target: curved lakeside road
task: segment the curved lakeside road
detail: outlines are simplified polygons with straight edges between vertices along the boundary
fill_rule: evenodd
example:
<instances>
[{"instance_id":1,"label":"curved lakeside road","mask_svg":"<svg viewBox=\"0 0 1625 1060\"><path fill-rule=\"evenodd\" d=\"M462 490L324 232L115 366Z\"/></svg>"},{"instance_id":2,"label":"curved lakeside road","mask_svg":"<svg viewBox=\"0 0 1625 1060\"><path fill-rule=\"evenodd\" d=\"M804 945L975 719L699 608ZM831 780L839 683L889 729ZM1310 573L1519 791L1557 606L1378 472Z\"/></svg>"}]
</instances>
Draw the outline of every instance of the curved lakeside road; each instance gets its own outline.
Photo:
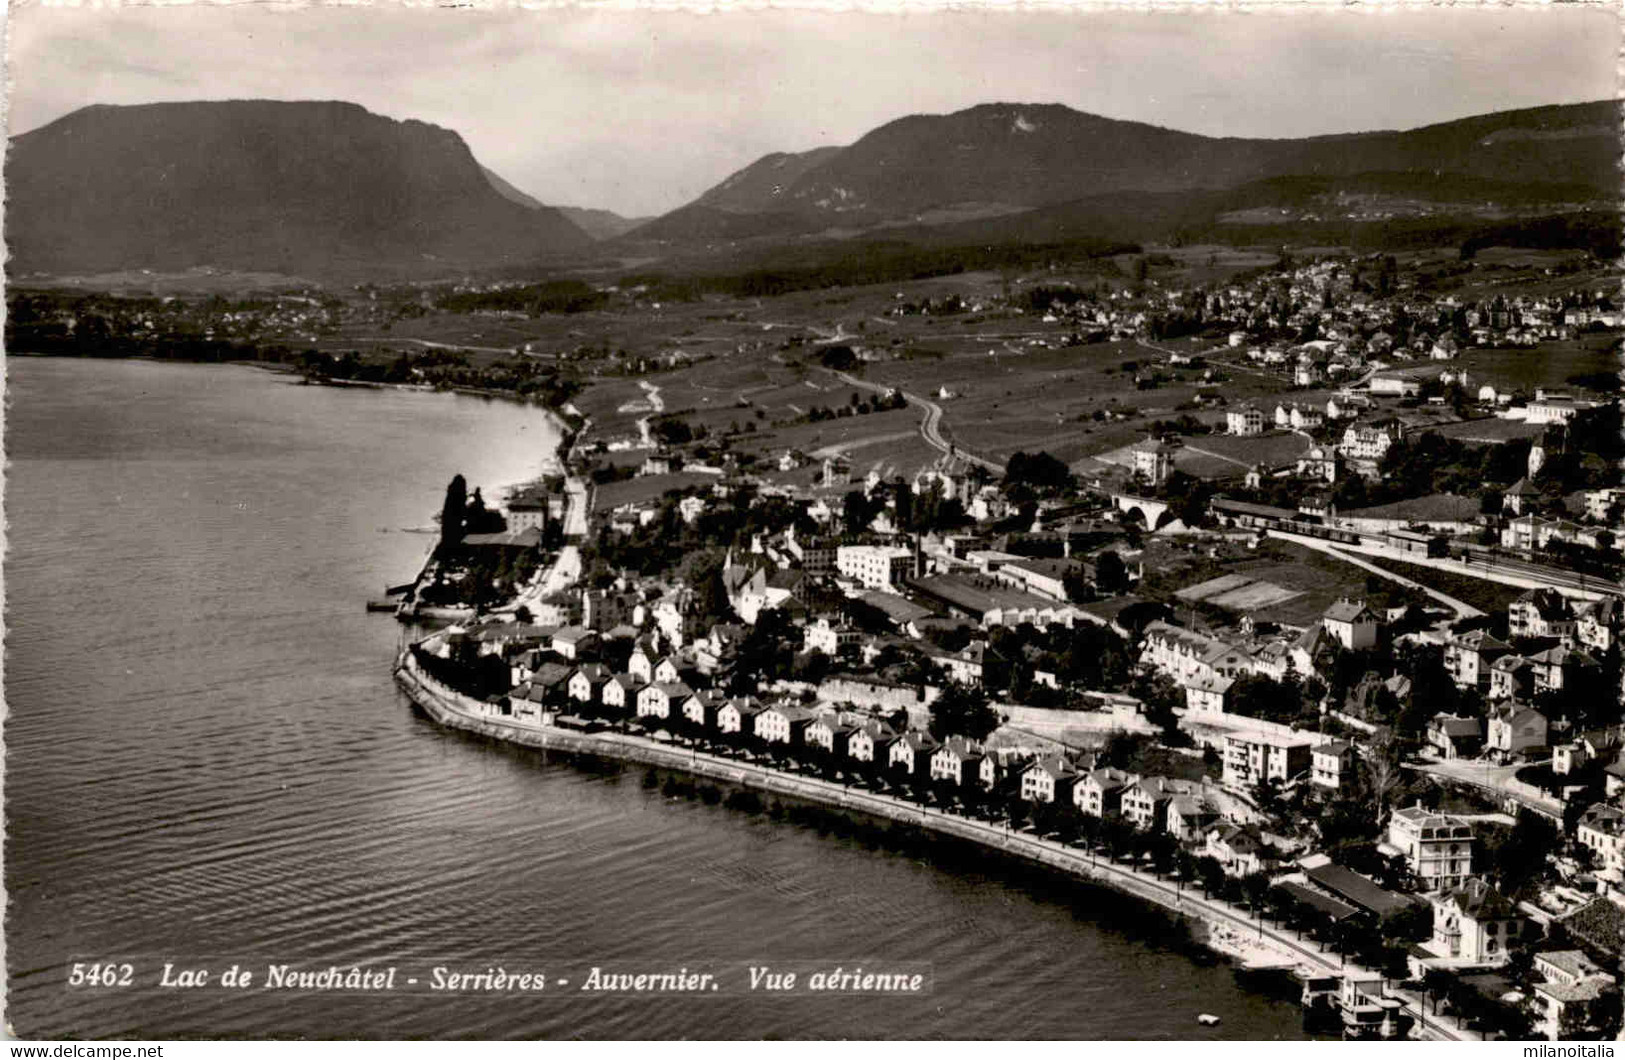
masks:
<instances>
[{"instance_id":1,"label":"curved lakeside road","mask_svg":"<svg viewBox=\"0 0 1625 1060\"><path fill-rule=\"evenodd\" d=\"M530 747L558 750L661 767L881 817L979 843L1118 890L1242 936L1255 936L1286 959L1262 962L1264 966L1295 964L1316 974L1335 975L1347 970L1362 971L1316 945L1250 918L1246 912L1215 898L1202 898L1175 885L1060 843L877 793L629 735L607 732L591 734L505 721L479 714L480 703L460 694L424 674L408 651L397 659L394 674L407 697L439 724ZM1421 999L1408 993L1394 993L1430 1040L1478 1040L1478 1036L1452 1025L1442 1017L1425 1015Z\"/></svg>"}]
</instances>

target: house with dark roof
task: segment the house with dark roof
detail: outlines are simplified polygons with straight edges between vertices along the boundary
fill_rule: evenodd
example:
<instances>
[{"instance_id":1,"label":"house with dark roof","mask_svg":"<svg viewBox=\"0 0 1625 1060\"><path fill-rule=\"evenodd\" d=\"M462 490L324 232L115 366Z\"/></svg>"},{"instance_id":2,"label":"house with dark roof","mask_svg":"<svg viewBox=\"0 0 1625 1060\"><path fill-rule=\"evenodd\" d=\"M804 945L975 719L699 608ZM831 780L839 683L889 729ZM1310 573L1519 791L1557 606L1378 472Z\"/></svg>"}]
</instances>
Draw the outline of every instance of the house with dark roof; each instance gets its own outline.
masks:
<instances>
[{"instance_id":1,"label":"house with dark roof","mask_svg":"<svg viewBox=\"0 0 1625 1060\"><path fill-rule=\"evenodd\" d=\"M1582 606L1576 624L1576 639L1583 648L1605 655L1611 650L1618 641L1622 625L1625 621L1625 602L1614 596L1607 596Z\"/></svg>"},{"instance_id":2,"label":"house with dark roof","mask_svg":"<svg viewBox=\"0 0 1625 1060\"><path fill-rule=\"evenodd\" d=\"M1611 761L1618 757L1621 747L1619 733L1612 729L1597 729L1573 734L1571 738L1554 747L1552 769L1554 775L1565 776L1576 773L1589 763L1596 761Z\"/></svg>"},{"instance_id":3,"label":"house with dark roof","mask_svg":"<svg viewBox=\"0 0 1625 1060\"><path fill-rule=\"evenodd\" d=\"M1490 669L1490 684L1488 697L1491 702L1522 699L1532 695L1534 686L1534 666L1525 656L1515 653L1501 656L1494 661Z\"/></svg>"},{"instance_id":4,"label":"house with dark roof","mask_svg":"<svg viewBox=\"0 0 1625 1060\"><path fill-rule=\"evenodd\" d=\"M1390 818L1387 839L1377 847L1380 853L1402 858L1407 869L1426 892L1462 886L1472 877L1476 838L1471 822L1462 818L1429 810L1419 804L1395 810Z\"/></svg>"},{"instance_id":5,"label":"house with dark roof","mask_svg":"<svg viewBox=\"0 0 1625 1060\"><path fill-rule=\"evenodd\" d=\"M1444 760L1451 761L1461 758L1476 757L1483 748L1483 732L1480 719L1439 712L1432 718L1428 730L1428 745Z\"/></svg>"},{"instance_id":6,"label":"house with dark roof","mask_svg":"<svg viewBox=\"0 0 1625 1060\"><path fill-rule=\"evenodd\" d=\"M1193 782L1158 776L1149 776L1141 778L1123 791L1121 797L1121 811L1124 818L1143 830L1156 831L1167 830L1169 807L1176 796L1200 796L1201 786Z\"/></svg>"},{"instance_id":7,"label":"house with dark roof","mask_svg":"<svg viewBox=\"0 0 1625 1060\"><path fill-rule=\"evenodd\" d=\"M808 746L820 748L837 758L845 758L848 753L848 745L851 735L858 729L857 725L843 722L838 714L826 713L818 716L805 729L804 738Z\"/></svg>"},{"instance_id":8,"label":"house with dark roof","mask_svg":"<svg viewBox=\"0 0 1625 1060\"><path fill-rule=\"evenodd\" d=\"M1211 825L1206 831L1202 853L1215 859L1229 876L1244 877L1271 869L1279 865L1281 857L1264 838L1258 827L1225 823Z\"/></svg>"},{"instance_id":9,"label":"house with dark roof","mask_svg":"<svg viewBox=\"0 0 1625 1060\"><path fill-rule=\"evenodd\" d=\"M1532 971L1542 980L1531 985L1531 1005L1538 1018L1536 1029L1550 1040L1573 1040L1593 1037L1607 1029L1603 1024L1605 1013L1600 1002L1618 994L1616 978L1590 959L1583 951L1570 949L1543 952L1535 955Z\"/></svg>"},{"instance_id":10,"label":"house with dark roof","mask_svg":"<svg viewBox=\"0 0 1625 1060\"><path fill-rule=\"evenodd\" d=\"M815 719L814 712L808 708L792 704L779 704L767 708L756 716L754 726L755 735L766 743L803 746L805 730Z\"/></svg>"},{"instance_id":11,"label":"house with dark roof","mask_svg":"<svg viewBox=\"0 0 1625 1060\"><path fill-rule=\"evenodd\" d=\"M1231 678L1215 673L1193 676L1180 682L1185 692L1187 712L1193 714L1212 714L1221 715L1226 713L1229 693L1235 681Z\"/></svg>"},{"instance_id":12,"label":"house with dark roof","mask_svg":"<svg viewBox=\"0 0 1625 1060\"><path fill-rule=\"evenodd\" d=\"M1625 871L1625 811L1602 802L1586 809L1576 824L1576 841L1591 850L1602 872L1618 880Z\"/></svg>"},{"instance_id":13,"label":"house with dark roof","mask_svg":"<svg viewBox=\"0 0 1625 1060\"><path fill-rule=\"evenodd\" d=\"M1575 633L1576 623L1566 598L1554 588L1538 588L1527 591L1508 606L1508 628L1510 637L1547 638L1562 638Z\"/></svg>"},{"instance_id":14,"label":"house with dark roof","mask_svg":"<svg viewBox=\"0 0 1625 1060\"><path fill-rule=\"evenodd\" d=\"M970 644L957 653L929 649L927 653L938 667L942 669L955 681L976 687L1002 685L1008 669L1008 661L985 641L978 641Z\"/></svg>"},{"instance_id":15,"label":"house with dark roof","mask_svg":"<svg viewBox=\"0 0 1625 1060\"><path fill-rule=\"evenodd\" d=\"M575 671L570 666L554 662L548 662L542 664L531 677L530 684L543 689L552 700L562 700L568 696L568 681Z\"/></svg>"},{"instance_id":16,"label":"house with dark roof","mask_svg":"<svg viewBox=\"0 0 1625 1060\"><path fill-rule=\"evenodd\" d=\"M1587 673L1596 673L1601 671L1601 663L1587 652L1558 645L1527 656L1532 669L1534 694L1550 691L1560 691Z\"/></svg>"},{"instance_id":17,"label":"house with dark roof","mask_svg":"<svg viewBox=\"0 0 1625 1060\"><path fill-rule=\"evenodd\" d=\"M1512 646L1484 629L1478 629L1451 638L1444 647L1444 664L1457 687L1487 689L1490 682L1491 667L1496 660L1513 652Z\"/></svg>"},{"instance_id":18,"label":"house with dark roof","mask_svg":"<svg viewBox=\"0 0 1625 1060\"><path fill-rule=\"evenodd\" d=\"M962 737L950 738L932 754L930 761L930 773L932 780L946 780L960 786L978 777L983 754L980 747Z\"/></svg>"},{"instance_id":19,"label":"house with dark roof","mask_svg":"<svg viewBox=\"0 0 1625 1060\"><path fill-rule=\"evenodd\" d=\"M1330 606L1321 618L1326 633L1346 650L1363 651L1376 647L1382 619L1362 600L1352 600L1344 598Z\"/></svg>"},{"instance_id":20,"label":"house with dark roof","mask_svg":"<svg viewBox=\"0 0 1625 1060\"><path fill-rule=\"evenodd\" d=\"M717 691L707 689L697 691L681 705L682 716L700 731L715 732L717 712L727 701L725 696Z\"/></svg>"},{"instance_id":21,"label":"house with dark roof","mask_svg":"<svg viewBox=\"0 0 1625 1060\"><path fill-rule=\"evenodd\" d=\"M519 652L510 659L510 683L516 686L527 682L538 668L551 657L551 653L534 648Z\"/></svg>"},{"instance_id":22,"label":"house with dark roof","mask_svg":"<svg viewBox=\"0 0 1625 1060\"><path fill-rule=\"evenodd\" d=\"M1175 794L1169 801L1165 816L1165 831L1184 844L1201 839L1207 830L1219 821L1221 815L1205 795L1198 793Z\"/></svg>"},{"instance_id":23,"label":"house with dark roof","mask_svg":"<svg viewBox=\"0 0 1625 1060\"><path fill-rule=\"evenodd\" d=\"M682 707L694 693L690 687L680 682L657 682L640 690L637 702L637 714L638 718L653 717L665 720L682 716Z\"/></svg>"},{"instance_id":24,"label":"house with dark roof","mask_svg":"<svg viewBox=\"0 0 1625 1060\"><path fill-rule=\"evenodd\" d=\"M1033 758L1033 754L1028 748L1007 746L986 749L978 768L978 780L984 790L992 791L1006 777L1014 773L1018 775Z\"/></svg>"},{"instance_id":25,"label":"house with dark roof","mask_svg":"<svg viewBox=\"0 0 1625 1060\"><path fill-rule=\"evenodd\" d=\"M1509 703L1491 710L1488 721L1488 737L1486 747L1504 760L1513 756L1545 747L1548 739L1549 725L1546 716L1531 707Z\"/></svg>"},{"instance_id":26,"label":"house with dark roof","mask_svg":"<svg viewBox=\"0 0 1625 1060\"><path fill-rule=\"evenodd\" d=\"M1527 478L1521 478L1502 494L1502 510L1514 516L1525 515L1525 509L1539 500L1541 492L1529 483Z\"/></svg>"},{"instance_id":27,"label":"house with dark roof","mask_svg":"<svg viewBox=\"0 0 1625 1060\"><path fill-rule=\"evenodd\" d=\"M645 684L652 683L655 679L654 671L660 660L660 656L650 638L639 638L628 660L628 672Z\"/></svg>"},{"instance_id":28,"label":"house with dark roof","mask_svg":"<svg viewBox=\"0 0 1625 1060\"><path fill-rule=\"evenodd\" d=\"M919 776L927 771L932 756L940 744L926 732L911 730L891 743L888 755L888 766L895 770L900 770L910 776Z\"/></svg>"},{"instance_id":29,"label":"house with dark roof","mask_svg":"<svg viewBox=\"0 0 1625 1060\"><path fill-rule=\"evenodd\" d=\"M1512 903L1485 881L1474 879L1461 886L1441 891L1430 896L1433 912L1432 937L1425 947L1434 955L1455 965L1496 965L1506 962L1509 948L1521 939L1527 920L1516 912Z\"/></svg>"},{"instance_id":30,"label":"house with dark roof","mask_svg":"<svg viewBox=\"0 0 1625 1060\"><path fill-rule=\"evenodd\" d=\"M623 714L635 711L638 695L647 683L630 674L616 674L600 689L601 700L606 707Z\"/></svg>"},{"instance_id":31,"label":"house with dark roof","mask_svg":"<svg viewBox=\"0 0 1625 1060\"><path fill-rule=\"evenodd\" d=\"M696 687L710 682L705 681L698 667L685 659L675 656L666 656L655 667L653 680L657 683L683 683Z\"/></svg>"},{"instance_id":32,"label":"house with dark roof","mask_svg":"<svg viewBox=\"0 0 1625 1060\"><path fill-rule=\"evenodd\" d=\"M755 719L765 708L748 697L731 699L717 709L717 731L724 735L755 735Z\"/></svg>"},{"instance_id":33,"label":"house with dark roof","mask_svg":"<svg viewBox=\"0 0 1625 1060\"><path fill-rule=\"evenodd\" d=\"M506 710L498 709L498 713L510 716L513 720L533 724L546 724L549 716L557 713L558 707L557 698L549 695L547 690L531 681L509 691L506 702Z\"/></svg>"},{"instance_id":34,"label":"house with dark roof","mask_svg":"<svg viewBox=\"0 0 1625 1060\"><path fill-rule=\"evenodd\" d=\"M570 698L585 704L596 704L601 702L602 689L610 682L613 676L607 667L599 663L587 663L576 668L567 682L567 688Z\"/></svg>"},{"instance_id":35,"label":"house with dark roof","mask_svg":"<svg viewBox=\"0 0 1625 1060\"><path fill-rule=\"evenodd\" d=\"M889 762L891 745L897 740L898 736L894 729L884 721L871 719L863 724L848 737L848 754L853 760L861 762Z\"/></svg>"},{"instance_id":36,"label":"house with dark roof","mask_svg":"<svg viewBox=\"0 0 1625 1060\"><path fill-rule=\"evenodd\" d=\"M587 651L596 645L598 638L597 632L582 626L566 626L555 631L551 639L551 647L554 652L565 658L573 661L578 659Z\"/></svg>"},{"instance_id":37,"label":"house with dark roof","mask_svg":"<svg viewBox=\"0 0 1625 1060\"><path fill-rule=\"evenodd\" d=\"M1023 771L1021 781L1021 797L1027 801L1051 803L1070 799L1073 787L1078 779L1079 771L1072 761L1061 754L1042 758L1034 762Z\"/></svg>"},{"instance_id":38,"label":"house with dark roof","mask_svg":"<svg viewBox=\"0 0 1625 1060\"><path fill-rule=\"evenodd\" d=\"M1122 792L1139 779L1134 775L1113 767L1101 767L1093 770L1078 778L1073 788L1074 802L1079 811L1097 817L1103 817L1112 813L1120 812Z\"/></svg>"},{"instance_id":39,"label":"house with dark roof","mask_svg":"<svg viewBox=\"0 0 1625 1060\"><path fill-rule=\"evenodd\" d=\"M1324 622L1317 621L1304 630L1293 643L1289 651L1291 665L1301 674L1310 674L1315 672L1324 658L1329 654L1337 642L1326 630Z\"/></svg>"},{"instance_id":40,"label":"house with dark roof","mask_svg":"<svg viewBox=\"0 0 1625 1060\"><path fill-rule=\"evenodd\" d=\"M1353 744L1343 740L1333 740L1312 747L1310 782L1320 787L1335 791L1341 789L1343 785L1353 777L1357 756Z\"/></svg>"}]
</instances>

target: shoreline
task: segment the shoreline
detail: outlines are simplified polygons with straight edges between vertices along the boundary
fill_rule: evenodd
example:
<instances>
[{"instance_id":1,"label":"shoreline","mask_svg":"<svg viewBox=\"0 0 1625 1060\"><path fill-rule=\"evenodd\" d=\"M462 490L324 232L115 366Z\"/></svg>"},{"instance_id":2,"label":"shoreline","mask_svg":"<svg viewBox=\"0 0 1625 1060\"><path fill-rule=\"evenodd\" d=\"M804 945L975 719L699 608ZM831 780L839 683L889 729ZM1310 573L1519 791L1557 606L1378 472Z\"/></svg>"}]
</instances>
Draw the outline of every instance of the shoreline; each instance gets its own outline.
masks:
<instances>
[{"instance_id":1,"label":"shoreline","mask_svg":"<svg viewBox=\"0 0 1625 1060\"><path fill-rule=\"evenodd\" d=\"M1230 961L1238 971L1301 971L1316 975L1337 975L1346 971L1341 960L1307 948L1283 929L1266 925L1217 900L1186 892L1183 887L1101 858L1090 852L981 821L822 779L798 775L677 745L611 732L591 733L511 722L480 715L478 702L443 686L420 670L408 651L396 658L392 675L410 702L436 724L516 745L660 768L906 825L975 844L1153 904L1191 921L1193 942ZM1463 1041L1430 1019L1423 1025L1430 1037Z\"/></svg>"},{"instance_id":2,"label":"shoreline","mask_svg":"<svg viewBox=\"0 0 1625 1060\"><path fill-rule=\"evenodd\" d=\"M130 361L161 364L237 367L255 369L274 374L307 379L306 385L350 389L393 390L429 394L452 394L505 401L538 411L547 416L560 435L560 441L548 458L564 470L560 453L572 440L576 432L559 408L530 401L504 391L462 387L438 388L424 384L383 382L366 380L336 380L310 381L293 366L274 362L240 359L217 360L181 359L135 355L100 356L89 354L54 353L34 351L7 351L7 357L92 361Z\"/></svg>"},{"instance_id":3,"label":"shoreline","mask_svg":"<svg viewBox=\"0 0 1625 1060\"><path fill-rule=\"evenodd\" d=\"M517 482L491 484L493 496L503 497L521 488L538 483L550 475L568 473L566 453L577 434L562 411L551 406L535 403L504 392L455 387L442 389L423 384L382 382L361 380L336 380L312 381L303 376L305 385L349 389L387 390L424 394L448 394L502 400L533 410L543 415L559 437L551 452L543 454L540 473ZM216 362L224 365L251 368L286 376L301 376L297 369L285 364L253 361L236 360ZM119 358L129 360L159 360L155 358ZM31 354L30 356L53 356L46 354Z\"/></svg>"}]
</instances>

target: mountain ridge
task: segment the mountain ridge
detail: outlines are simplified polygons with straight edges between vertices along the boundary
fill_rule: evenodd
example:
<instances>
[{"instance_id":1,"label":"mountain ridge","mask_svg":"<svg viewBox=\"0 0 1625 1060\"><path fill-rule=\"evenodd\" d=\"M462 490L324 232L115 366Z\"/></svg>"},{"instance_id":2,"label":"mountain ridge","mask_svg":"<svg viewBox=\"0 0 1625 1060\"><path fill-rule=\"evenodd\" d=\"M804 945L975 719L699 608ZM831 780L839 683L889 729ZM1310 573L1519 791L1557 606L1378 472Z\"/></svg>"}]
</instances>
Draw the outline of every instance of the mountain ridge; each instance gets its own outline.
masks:
<instances>
[{"instance_id":1,"label":"mountain ridge","mask_svg":"<svg viewBox=\"0 0 1625 1060\"><path fill-rule=\"evenodd\" d=\"M677 241L795 236L832 227L867 227L917 222L920 215L968 202L1018 210L1042 210L1093 197L1121 193L1217 192L1282 177L1341 178L1376 172L1458 177L1465 181L1587 186L1604 196L1619 190L1620 102L1608 100L1527 108L1436 122L1414 128L1273 139L1211 136L1094 115L1059 104L984 103L945 115L907 115L879 125L849 146L788 155L773 153L738 171L691 202L643 226L632 238ZM770 198L761 194L764 174L789 171Z\"/></svg>"},{"instance_id":2,"label":"mountain ridge","mask_svg":"<svg viewBox=\"0 0 1625 1060\"><path fill-rule=\"evenodd\" d=\"M7 161L9 244L14 272L80 273L137 268L268 268L293 274L328 274L350 270L417 273L529 264L588 246L590 238L551 207L528 208L499 194L459 134L423 121L389 119L345 101L226 100L122 106L94 104L11 139Z\"/></svg>"},{"instance_id":3,"label":"mountain ridge","mask_svg":"<svg viewBox=\"0 0 1625 1060\"><path fill-rule=\"evenodd\" d=\"M653 219L627 219L608 211L544 205L480 164L460 134L424 121L389 119L346 101L223 100L124 106L96 103L11 139L6 165L11 273L79 274L206 267L329 277L361 274L404 277L532 269L728 249L873 237L922 243L1052 242L1060 237L1141 241L1308 224L1354 224L1399 202L1398 216L1498 221L1539 214L1593 214L1619 195L1619 101L1561 104L1473 116L1416 127L1291 139L1214 137L1080 112L1061 104L986 103L945 115L906 115L881 124L848 145L766 154L677 209Z\"/></svg>"}]
</instances>

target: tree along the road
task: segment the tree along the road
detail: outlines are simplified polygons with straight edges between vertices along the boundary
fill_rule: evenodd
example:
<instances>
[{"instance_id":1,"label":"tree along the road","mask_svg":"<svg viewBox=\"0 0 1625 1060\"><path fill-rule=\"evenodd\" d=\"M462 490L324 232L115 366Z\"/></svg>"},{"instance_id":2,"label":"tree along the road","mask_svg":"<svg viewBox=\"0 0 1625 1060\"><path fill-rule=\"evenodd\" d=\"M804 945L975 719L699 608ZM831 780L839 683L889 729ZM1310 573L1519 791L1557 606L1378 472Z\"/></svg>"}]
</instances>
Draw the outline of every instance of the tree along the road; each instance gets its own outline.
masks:
<instances>
[{"instance_id":1,"label":"tree along the road","mask_svg":"<svg viewBox=\"0 0 1625 1060\"><path fill-rule=\"evenodd\" d=\"M1007 485L1024 484L1041 491L1052 491L1071 486L1072 476L1066 464L1046 452L1027 453L1019 451L1011 456L1007 464L1005 476Z\"/></svg>"},{"instance_id":2,"label":"tree along the road","mask_svg":"<svg viewBox=\"0 0 1625 1060\"><path fill-rule=\"evenodd\" d=\"M1096 558L1095 584L1100 592L1113 595L1125 591L1128 587L1129 581L1126 567L1120 555L1115 550L1106 550Z\"/></svg>"},{"instance_id":3,"label":"tree along the road","mask_svg":"<svg viewBox=\"0 0 1625 1060\"><path fill-rule=\"evenodd\" d=\"M441 546L443 551L453 548L462 541L464 530L464 518L467 505L466 484L464 477L460 474L456 474L448 485L441 515Z\"/></svg>"},{"instance_id":4,"label":"tree along the road","mask_svg":"<svg viewBox=\"0 0 1625 1060\"><path fill-rule=\"evenodd\" d=\"M954 735L980 741L1000 725L999 715L989 706L987 695L977 689L950 680L939 698L931 704L929 729L932 736L940 741Z\"/></svg>"},{"instance_id":5,"label":"tree along the road","mask_svg":"<svg viewBox=\"0 0 1625 1060\"><path fill-rule=\"evenodd\" d=\"M488 533L497 533L506 530L506 521L500 512L486 507L480 489L476 488L468 500L463 521L463 532L475 534Z\"/></svg>"}]
</instances>

